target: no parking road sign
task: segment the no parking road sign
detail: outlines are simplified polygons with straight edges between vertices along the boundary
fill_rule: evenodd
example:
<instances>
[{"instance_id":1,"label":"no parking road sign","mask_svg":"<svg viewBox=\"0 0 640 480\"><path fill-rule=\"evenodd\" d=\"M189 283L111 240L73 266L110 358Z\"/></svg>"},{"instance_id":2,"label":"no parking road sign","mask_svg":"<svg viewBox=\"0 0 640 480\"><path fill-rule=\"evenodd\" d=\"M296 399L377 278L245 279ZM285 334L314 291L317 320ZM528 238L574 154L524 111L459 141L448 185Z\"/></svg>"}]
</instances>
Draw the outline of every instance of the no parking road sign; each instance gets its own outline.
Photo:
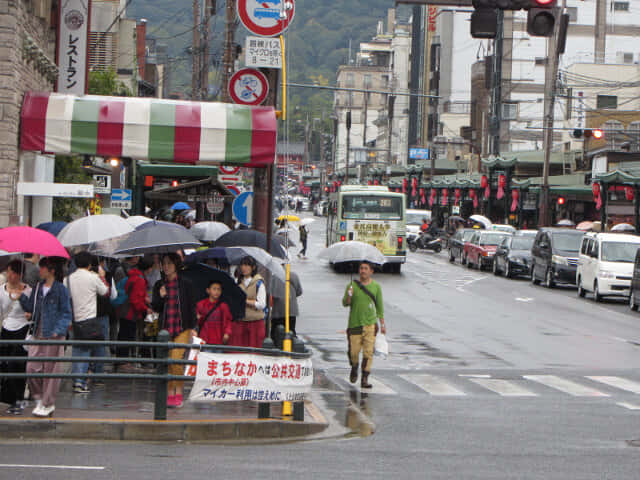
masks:
<instances>
[{"instance_id":1,"label":"no parking road sign","mask_svg":"<svg viewBox=\"0 0 640 480\"><path fill-rule=\"evenodd\" d=\"M260 105L266 99L269 89L267 78L259 71L254 69L246 68L238 71L231 77L228 88L230 96L236 104L251 105Z\"/></svg>"},{"instance_id":2,"label":"no parking road sign","mask_svg":"<svg viewBox=\"0 0 640 480\"><path fill-rule=\"evenodd\" d=\"M245 27L253 34L266 37L271 37L280 35L286 30L293 19L295 11L294 0L238 0L237 5L238 16Z\"/></svg>"}]
</instances>

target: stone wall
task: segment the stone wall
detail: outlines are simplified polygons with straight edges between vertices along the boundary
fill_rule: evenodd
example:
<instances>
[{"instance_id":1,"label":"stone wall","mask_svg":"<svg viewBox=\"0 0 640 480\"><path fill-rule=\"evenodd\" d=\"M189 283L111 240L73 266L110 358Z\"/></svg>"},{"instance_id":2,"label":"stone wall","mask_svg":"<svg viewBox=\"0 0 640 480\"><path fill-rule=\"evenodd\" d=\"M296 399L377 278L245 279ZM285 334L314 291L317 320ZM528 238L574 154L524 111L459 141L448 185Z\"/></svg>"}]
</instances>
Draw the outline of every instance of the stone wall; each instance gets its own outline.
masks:
<instances>
[{"instance_id":1,"label":"stone wall","mask_svg":"<svg viewBox=\"0 0 640 480\"><path fill-rule=\"evenodd\" d=\"M26 54L23 47L27 36L31 38L36 46L53 62L55 58L55 31L50 23L52 0L0 0L0 227L8 226L11 217L17 214L19 210L16 193L16 185L18 181L19 163L19 135L20 111L24 93L29 90L44 91L51 91L56 88L41 68L38 70L32 55Z\"/></svg>"}]
</instances>

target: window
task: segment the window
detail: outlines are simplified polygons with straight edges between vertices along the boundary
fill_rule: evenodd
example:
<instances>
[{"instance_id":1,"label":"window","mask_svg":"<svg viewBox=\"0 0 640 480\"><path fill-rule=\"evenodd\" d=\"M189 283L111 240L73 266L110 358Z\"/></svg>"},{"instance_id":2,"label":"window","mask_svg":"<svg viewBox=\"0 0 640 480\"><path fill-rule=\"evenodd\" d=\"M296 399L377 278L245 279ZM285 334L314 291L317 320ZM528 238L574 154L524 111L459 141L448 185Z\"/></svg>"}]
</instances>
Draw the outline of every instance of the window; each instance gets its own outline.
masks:
<instances>
[{"instance_id":1,"label":"window","mask_svg":"<svg viewBox=\"0 0 640 480\"><path fill-rule=\"evenodd\" d=\"M577 15L578 11L578 7L567 7L566 11L569 16L569 19L570 23L576 23L578 20Z\"/></svg>"},{"instance_id":2,"label":"window","mask_svg":"<svg viewBox=\"0 0 640 480\"><path fill-rule=\"evenodd\" d=\"M536 57L535 60L535 66L545 66L547 63L547 57Z\"/></svg>"},{"instance_id":3,"label":"window","mask_svg":"<svg viewBox=\"0 0 640 480\"><path fill-rule=\"evenodd\" d=\"M629 2L627 1L615 1L612 3L612 7L613 11L618 12L628 12L629 10Z\"/></svg>"},{"instance_id":4,"label":"window","mask_svg":"<svg viewBox=\"0 0 640 480\"><path fill-rule=\"evenodd\" d=\"M629 52L617 52L616 61L617 63L622 64L632 64L633 62L633 53Z\"/></svg>"},{"instance_id":5,"label":"window","mask_svg":"<svg viewBox=\"0 0 640 480\"><path fill-rule=\"evenodd\" d=\"M352 73L347 73L346 76L346 87L349 88L354 88L355 86L354 78L354 74Z\"/></svg>"},{"instance_id":6,"label":"window","mask_svg":"<svg viewBox=\"0 0 640 480\"><path fill-rule=\"evenodd\" d=\"M510 103L504 102L502 110L502 120L516 120L518 112L518 103Z\"/></svg>"},{"instance_id":7,"label":"window","mask_svg":"<svg viewBox=\"0 0 640 480\"><path fill-rule=\"evenodd\" d=\"M597 109L617 109L617 96L607 95L597 95Z\"/></svg>"},{"instance_id":8,"label":"window","mask_svg":"<svg viewBox=\"0 0 640 480\"><path fill-rule=\"evenodd\" d=\"M400 197L391 197L368 195L344 196L342 202L343 219L374 219L397 220L402 219L403 199Z\"/></svg>"},{"instance_id":9,"label":"window","mask_svg":"<svg viewBox=\"0 0 640 480\"><path fill-rule=\"evenodd\" d=\"M629 125L627 130L633 141L636 142L640 141L640 121L634 121L629 124Z\"/></svg>"},{"instance_id":10,"label":"window","mask_svg":"<svg viewBox=\"0 0 640 480\"><path fill-rule=\"evenodd\" d=\"M368 89L372 87L372 78L371 74L365 74L363 77L363 87L366 89Z\"/></svg>"}]
</instances>

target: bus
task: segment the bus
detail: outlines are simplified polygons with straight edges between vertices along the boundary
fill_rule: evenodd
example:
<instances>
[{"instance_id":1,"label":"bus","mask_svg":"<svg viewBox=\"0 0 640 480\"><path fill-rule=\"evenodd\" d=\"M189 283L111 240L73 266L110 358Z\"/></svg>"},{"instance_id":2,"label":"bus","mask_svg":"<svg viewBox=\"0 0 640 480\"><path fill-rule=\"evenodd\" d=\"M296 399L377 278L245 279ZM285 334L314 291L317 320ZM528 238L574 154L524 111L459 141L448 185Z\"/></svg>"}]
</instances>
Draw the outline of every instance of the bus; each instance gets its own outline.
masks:
<instances>
[{"instance_id":1,"label":"bus","mask_svg":"<svg viewBox=\"0 0 640 480\"><path fill-rule=\"evenodd\" d=\"M383 268L395 273L399 273L402 265L406 260L406 216L405 197L403 193L390 192L387 186L377 186L344 185L340 187L339 191L330 195L327 211L326 247L340 241L355 240L371 244L378 248L387 260Z\"/></svg>"}]
</instances>

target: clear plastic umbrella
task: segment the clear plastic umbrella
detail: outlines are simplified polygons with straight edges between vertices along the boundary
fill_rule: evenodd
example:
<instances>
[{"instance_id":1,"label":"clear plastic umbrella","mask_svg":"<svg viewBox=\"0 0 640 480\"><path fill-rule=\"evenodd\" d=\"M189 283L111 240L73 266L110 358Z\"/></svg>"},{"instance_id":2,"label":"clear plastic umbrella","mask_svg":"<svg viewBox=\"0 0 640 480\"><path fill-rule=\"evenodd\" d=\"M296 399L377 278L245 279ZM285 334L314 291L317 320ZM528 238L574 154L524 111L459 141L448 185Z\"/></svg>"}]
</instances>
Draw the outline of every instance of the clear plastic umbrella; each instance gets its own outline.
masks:
<instances>
[{"instance_id":1,"label":"clear plastic umbrella","mask_svg":"<svg viewBox=\"0 0 640 480\"><path fill-rule=\"evenodd\" d=\"M207 221L196 223L191 229L191 231L194 236L201 241L212 242L216 240L231 229L225 224L221 222Z\"/></svg>"},{"instance_id":2,"label":"clear plastic umbrella","mask_svg":"<svg viewBox=\"0 0 640 480\"><path fill-rule=\"evenodd\" d=\"M318 257L325 258L331 263L356 262L360 262L364 261L379 265L385 264L386 260L383 254L375 246L359 241L347 241L336 243L321 251Z\"/></svg>"},{"instance_id":3,"label":"clear plastic umbrella","mask_svg":"<svg viewBox=\"0 0 640 480\"><path fill-rule=\"evenodd\" d=\"M129 224L124 218L114 215L105 214L82 217L70 223L64 227L57 237L61 244L66 247L87 245L123 235L134 231L134 227Z\"/></svg>"},{"instance_id":4,"label":"clear plastic umbrella","mask_svg":"<svg viewBox=\"0 0 640 480\"><path fill-rule=\"evenodd\" d=\"M635 227L632 225L628 223L621 223L612 227L611 230L613 232L635 232Z\"/></svg>"}]
</instances>

